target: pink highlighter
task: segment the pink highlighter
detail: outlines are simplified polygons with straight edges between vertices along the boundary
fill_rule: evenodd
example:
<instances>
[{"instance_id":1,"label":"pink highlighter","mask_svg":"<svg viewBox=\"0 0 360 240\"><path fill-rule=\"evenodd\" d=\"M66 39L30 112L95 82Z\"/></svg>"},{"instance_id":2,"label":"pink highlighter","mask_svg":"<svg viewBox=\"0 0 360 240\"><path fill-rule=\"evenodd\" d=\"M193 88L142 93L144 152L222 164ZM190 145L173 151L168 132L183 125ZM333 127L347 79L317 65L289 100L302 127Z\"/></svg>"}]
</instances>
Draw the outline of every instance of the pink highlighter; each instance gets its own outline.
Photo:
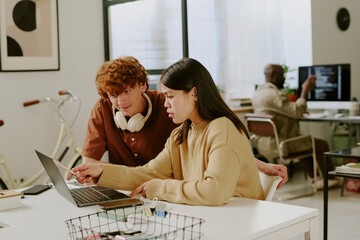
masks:
<instances>
[{"instance_id":1,"label":"pink highlighter","mask_svg":"<svg viewBox=\"0 0 360 240\"><path fill-rule=\"evenodd\" d=\"M76 173L66 167L59 162L55 160L52 161L58 166L62 168L75 176L76 176Z\"/></svg>"}]
</instances>

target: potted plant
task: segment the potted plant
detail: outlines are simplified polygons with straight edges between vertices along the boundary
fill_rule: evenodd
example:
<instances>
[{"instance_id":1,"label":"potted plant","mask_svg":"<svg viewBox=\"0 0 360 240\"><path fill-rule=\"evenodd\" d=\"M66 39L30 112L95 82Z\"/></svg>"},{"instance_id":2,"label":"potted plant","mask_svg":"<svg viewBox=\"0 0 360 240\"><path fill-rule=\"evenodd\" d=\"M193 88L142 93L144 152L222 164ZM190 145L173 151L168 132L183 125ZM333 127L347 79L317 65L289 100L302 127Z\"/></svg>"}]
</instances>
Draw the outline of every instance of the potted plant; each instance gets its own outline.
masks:
<instances>
[{"instance_id":1,"label":"potted plant","mask_svg":"<svg viewBox=\"0 0 360 240\"><path fill-rule=\"evenodd\" d=\"M285 85L284 89L287 96L290 101L296 101L298 97L298 89L296 88L290 88L288 82L286 82ZM286 78L287 73L295 70L296 69L291 69L285 64L283 64L282 67L283 67L284 75L287 80L294 79L294 77Z\"/></svg>"},{"instance_id":2,"label":"potted plant","mask_svg":"<svg viewBox=\"0 0 360 240\"><path fill-rule=\"evenodd\" d=\"M286 93L289 100L292 101L296 101L298 97L298 89L294 88L290 88L286 87L285 90Z\"/></svg>"},{"instance_id":3,"label":"potted plant","mask_svg":"<svg viewBox=\"0 0 360 240\"><path fill-rule=\"evenodd\" d=\"M224 101L225 101L225 91L220 85L216 85L217 88L220 94Z\"/></svg>"}]
</instances>

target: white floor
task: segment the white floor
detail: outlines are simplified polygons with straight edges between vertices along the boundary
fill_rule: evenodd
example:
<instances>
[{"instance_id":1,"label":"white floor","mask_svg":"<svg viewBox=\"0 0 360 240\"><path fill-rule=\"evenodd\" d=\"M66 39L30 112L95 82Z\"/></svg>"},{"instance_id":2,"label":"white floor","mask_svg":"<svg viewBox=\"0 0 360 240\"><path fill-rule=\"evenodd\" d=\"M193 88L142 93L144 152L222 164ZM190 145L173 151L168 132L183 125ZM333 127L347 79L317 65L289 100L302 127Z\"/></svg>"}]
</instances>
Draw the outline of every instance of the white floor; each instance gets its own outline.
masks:
<instances>
[{"instance_id":1,"label":"white floor","mask_svg":"<svg viewBox=\"0 0 360 240\"><path fill-rule=\"evenodd\" d=\"M339 196L341 190L340 186L335 188L329 189L329 199L328 204L329 208L328 213L328 240L360 240L360 193L355 193L344 190L344 197ZM287 193L290 191L294 193L304 191L310 190L310 180L305 180L304 173L301 171L297 171L291 179L281 188L276 191L273 202L278 202L295 205L319 209L320 227L320 239L323 239L323 191L321 190L314 194L314 195L291 200L279 200L279 198L284 198L290 195ZM303 237L299 237L298 239L303 239Z\"/></svg>"}]
</instances>

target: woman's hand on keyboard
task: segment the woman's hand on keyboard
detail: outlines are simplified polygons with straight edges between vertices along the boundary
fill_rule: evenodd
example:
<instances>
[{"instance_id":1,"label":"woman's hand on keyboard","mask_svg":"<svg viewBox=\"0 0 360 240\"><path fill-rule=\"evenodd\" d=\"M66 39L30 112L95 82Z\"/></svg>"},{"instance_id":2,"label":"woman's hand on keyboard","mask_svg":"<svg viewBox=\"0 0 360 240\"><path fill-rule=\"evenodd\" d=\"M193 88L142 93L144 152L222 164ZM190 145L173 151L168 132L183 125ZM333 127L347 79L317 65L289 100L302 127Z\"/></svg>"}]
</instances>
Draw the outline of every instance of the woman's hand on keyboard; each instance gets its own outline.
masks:
<instances>
[{"instance_id":1,"label":"woman's hand on keyboard","mask_svg":"<svg viewBox=\"0 0 360 240\"><path fill-rule=\"evenodd\" d=\"M133 197L137 194L140 193L143 195L141 196L146 198L146 196L147 186L150 181L148 181L144 183L133 191L129 196L132 198Z\"/></svg>"}]
</instances>

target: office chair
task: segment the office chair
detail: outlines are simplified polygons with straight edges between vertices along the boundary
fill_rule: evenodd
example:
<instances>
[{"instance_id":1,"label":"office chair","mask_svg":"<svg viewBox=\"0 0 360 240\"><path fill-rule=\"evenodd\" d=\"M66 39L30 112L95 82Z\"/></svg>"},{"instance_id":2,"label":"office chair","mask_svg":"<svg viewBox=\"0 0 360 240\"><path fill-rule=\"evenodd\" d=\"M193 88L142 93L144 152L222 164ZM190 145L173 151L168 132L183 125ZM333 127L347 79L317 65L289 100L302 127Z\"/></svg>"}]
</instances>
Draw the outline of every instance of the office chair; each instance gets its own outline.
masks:
<instances>
[{"instance_id":1,"label":"office chair","mask_svg":"<svg viewBox=\"0 0 360 240\"><path fill-rule=\"evenodd\" d=\"M274 195L278 185L282 180L283 179L279 176L273 176L267 175L261 171L259 171L259 175L262 187L263 187L263 189L265 197L265 201L272 201Z\"/></svg>"},{"instance_id":2,"label":"office chair","mask_svg":"<svg viewBox=\"0 0 360 240\"><path fill-rule=\"evenodd\" d=\"M311 156L313 160L314 178L314 182L312 185L312 192L297 193L294 195L286 198L286 200L293 199L301 197L313 195L317 191L318 187L317 178L317 171L322 176L320 169L318 169L316 158L315 143L314 138L310 135L303 135L291 138L286 139L281 141L279 139L277 130L275 122L275 117L271 115L260 115L249 113L244 115L247 122L247 126L250 133L252 133L251 140L256 136L274 137L276 143L277 157L280 161L285 162L291 162L292 160L299 159ZM295 142L306 138L311 140L312 145L311 149L304 151L296 153L292 153L285 155L283 153L283 149L287 144L291 142ZM284 198L278 200L285 200Z\"/></svg>"}]
</instances>

